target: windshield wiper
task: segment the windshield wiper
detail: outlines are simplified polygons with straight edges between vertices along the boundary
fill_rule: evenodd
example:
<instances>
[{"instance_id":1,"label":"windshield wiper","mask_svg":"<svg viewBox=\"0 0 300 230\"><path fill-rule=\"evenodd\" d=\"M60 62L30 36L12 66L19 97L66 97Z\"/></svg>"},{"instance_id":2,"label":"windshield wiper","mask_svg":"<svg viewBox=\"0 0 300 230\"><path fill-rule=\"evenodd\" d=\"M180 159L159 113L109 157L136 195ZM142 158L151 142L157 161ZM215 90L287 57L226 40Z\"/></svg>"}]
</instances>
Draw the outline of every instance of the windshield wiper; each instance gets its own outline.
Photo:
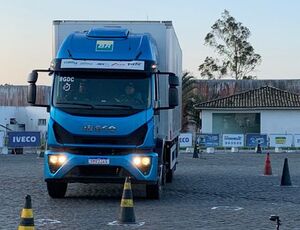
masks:
<instances>
[{"instance_id":1,"label":"windshield wiper","mask_svg":"<svg viewBox=\"0 0 300 230\"><path fill-rule=\"evenodd\" d=\"M98 107L103 107L118 108L122 108L133 109L137 109L130 105L123 105L109 104L97 104L93 106Z\"/></svg>"},{"instance_id":2,"label":"windshield wiper","mask_svg":"<svg viewBox=\"0 0 300 230\"><path fill-rule=\"evenodd\" d=\"M82 107L86 107L85 108L87 107L93 109L95 109L95 106L91 104L82 103L72 102L62 103L64 102L56 102L57 105L65 105L69 106L70 104L70 106L74 105Z\"/></svg>"}]
</instances>

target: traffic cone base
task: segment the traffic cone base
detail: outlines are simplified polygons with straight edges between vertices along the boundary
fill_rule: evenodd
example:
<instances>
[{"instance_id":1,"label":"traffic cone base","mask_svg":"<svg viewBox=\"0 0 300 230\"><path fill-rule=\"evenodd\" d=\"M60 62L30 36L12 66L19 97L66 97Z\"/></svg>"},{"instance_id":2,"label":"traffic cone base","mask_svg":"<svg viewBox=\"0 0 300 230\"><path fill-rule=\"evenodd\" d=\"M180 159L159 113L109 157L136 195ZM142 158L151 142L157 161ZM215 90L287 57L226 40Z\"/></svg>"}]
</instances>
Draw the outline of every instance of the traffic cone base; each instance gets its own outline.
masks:
<instances>
[{"instance_id":1,"label":"traffic cone base","mask_svg":"<svg viewBox=\"0 0 300 230\"><path fill-rule=\"evenodd\" d=\"M132 226L137 227L139 227L144 225L146 223L144 222L137 222L133 224L132 223L128 224L124 223L120 223L119 221L112 221L114 222L110 222L106 225L113 226L127 226L134 227Z\"/></svg>"},{"instance_id":2,"label":"traffic cone base","mask_svg":"<svg viewBox=\"0 0 300 230\"><path fill-rule=\"evenodd\" d=\"M21 219L20 223L18 227L18 230L35 230L34 224L33 211L32 212L31 198L28 194L26 197L25 205L21 212Z\"/></svg>"}]
</instances>

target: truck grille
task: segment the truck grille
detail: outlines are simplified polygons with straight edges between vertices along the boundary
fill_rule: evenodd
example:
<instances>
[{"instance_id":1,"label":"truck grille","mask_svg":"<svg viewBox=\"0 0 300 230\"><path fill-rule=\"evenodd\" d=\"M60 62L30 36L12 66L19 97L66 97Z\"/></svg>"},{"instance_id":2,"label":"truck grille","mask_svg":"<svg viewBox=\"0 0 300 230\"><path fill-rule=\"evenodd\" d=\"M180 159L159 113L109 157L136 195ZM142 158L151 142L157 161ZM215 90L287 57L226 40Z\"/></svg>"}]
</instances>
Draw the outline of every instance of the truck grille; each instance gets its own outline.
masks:
<instances>
[{"instance_id":1,"label":"truck grille","mask_svg":"<svg viewBox=\"0 0 300 230\"><path fill-rule=\"evenodd\" d=\"M126 136L100 136L84 135L86 136L80 135L75 135L71 133L66 130L56 122L54 122L53 128L56 139L58 143L63 144L80 144L111 145L134 145L138 146L143 144L148 128L147 124L145 124L130 134Z\"/></svg>"},{"instance_id":2,"label":"truck grille","mask_svg":"<svg viewBox=\"0 0 300 230\"><path fill-rule=\"evenodd\" d=\"M128 174L122 167L112 166L75 166L66 176L66 178L71 177L71 178L74 177L78 178L79 177L84 177L97 178L102 177L100 178L108 177L112 178L125 176Z\"/></svg>"}]
</instances>

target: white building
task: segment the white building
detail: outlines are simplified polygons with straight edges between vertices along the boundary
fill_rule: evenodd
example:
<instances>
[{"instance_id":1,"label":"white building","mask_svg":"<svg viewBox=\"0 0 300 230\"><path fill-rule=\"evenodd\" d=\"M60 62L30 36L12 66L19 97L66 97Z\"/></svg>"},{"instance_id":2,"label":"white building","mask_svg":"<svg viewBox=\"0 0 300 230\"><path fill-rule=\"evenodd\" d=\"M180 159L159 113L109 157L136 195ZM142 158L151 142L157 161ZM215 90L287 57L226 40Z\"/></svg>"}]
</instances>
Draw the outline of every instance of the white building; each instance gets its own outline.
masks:
<instances>
[{"instance_id":1,"label":"white building","mask_svg":"<svg viewBox=\"0 0 300 230\"><path fill-rule=\"evenodd\" d=\"M257 89L251 90L225 97L201 103L195 106L200 110L201 128L201 133L228 134L243 134L250 133L273 134L300 134L300 95L281 90L270 86L266 86Z\"/></svg>"},{"instance_id":2,"label":"white building","mask_svg":"<svg viewBox=\"0 0 300 230\"><path fill-rule=\"evenodd\" d=\"M36 107L26 106L22 107L12 106L0 106L0 130L4 130L3 131L11 129L15 131L39 131L44 134L47 130L47 126L49 114L44 107Z\"/></svg>"},{"instance_id":3,"label":"white building","mask_svg":"<svg viewBox=\"0 0 300 230\"><path fill-rule=\"evenodd\" d=\"M0 88L0 152L3 152L1 148L7 146L8 131L17 131L40 132L42 142L44 142L47 130L47 126L49 117L46 107L34 107L30 106L27 102L27 86L0 85ZM37 100L38 104L47 105L50 99L50 92L51 88L47 86L39 86L37 92Z\"/></svg>"}]
</instances>

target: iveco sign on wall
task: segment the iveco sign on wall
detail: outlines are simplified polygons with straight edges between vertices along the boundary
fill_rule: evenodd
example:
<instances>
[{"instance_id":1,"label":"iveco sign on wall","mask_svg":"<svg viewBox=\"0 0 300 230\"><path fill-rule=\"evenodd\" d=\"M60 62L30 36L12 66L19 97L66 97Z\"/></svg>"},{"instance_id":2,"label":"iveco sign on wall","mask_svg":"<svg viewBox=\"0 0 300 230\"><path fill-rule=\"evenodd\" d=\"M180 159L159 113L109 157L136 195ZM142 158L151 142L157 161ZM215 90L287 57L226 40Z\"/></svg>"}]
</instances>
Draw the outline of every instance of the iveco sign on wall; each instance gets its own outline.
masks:
<instances>
[{"instance_id":1,"label":"iveco sign on wall","mask_svg":"<svg viewBox=\"0 0 300 230\"><path fill-rule=\"evenodd\" d=\"M40 132L8 132L8 147L39 147L41 143L40 138Z\"/></svg>"}]
</instances>

